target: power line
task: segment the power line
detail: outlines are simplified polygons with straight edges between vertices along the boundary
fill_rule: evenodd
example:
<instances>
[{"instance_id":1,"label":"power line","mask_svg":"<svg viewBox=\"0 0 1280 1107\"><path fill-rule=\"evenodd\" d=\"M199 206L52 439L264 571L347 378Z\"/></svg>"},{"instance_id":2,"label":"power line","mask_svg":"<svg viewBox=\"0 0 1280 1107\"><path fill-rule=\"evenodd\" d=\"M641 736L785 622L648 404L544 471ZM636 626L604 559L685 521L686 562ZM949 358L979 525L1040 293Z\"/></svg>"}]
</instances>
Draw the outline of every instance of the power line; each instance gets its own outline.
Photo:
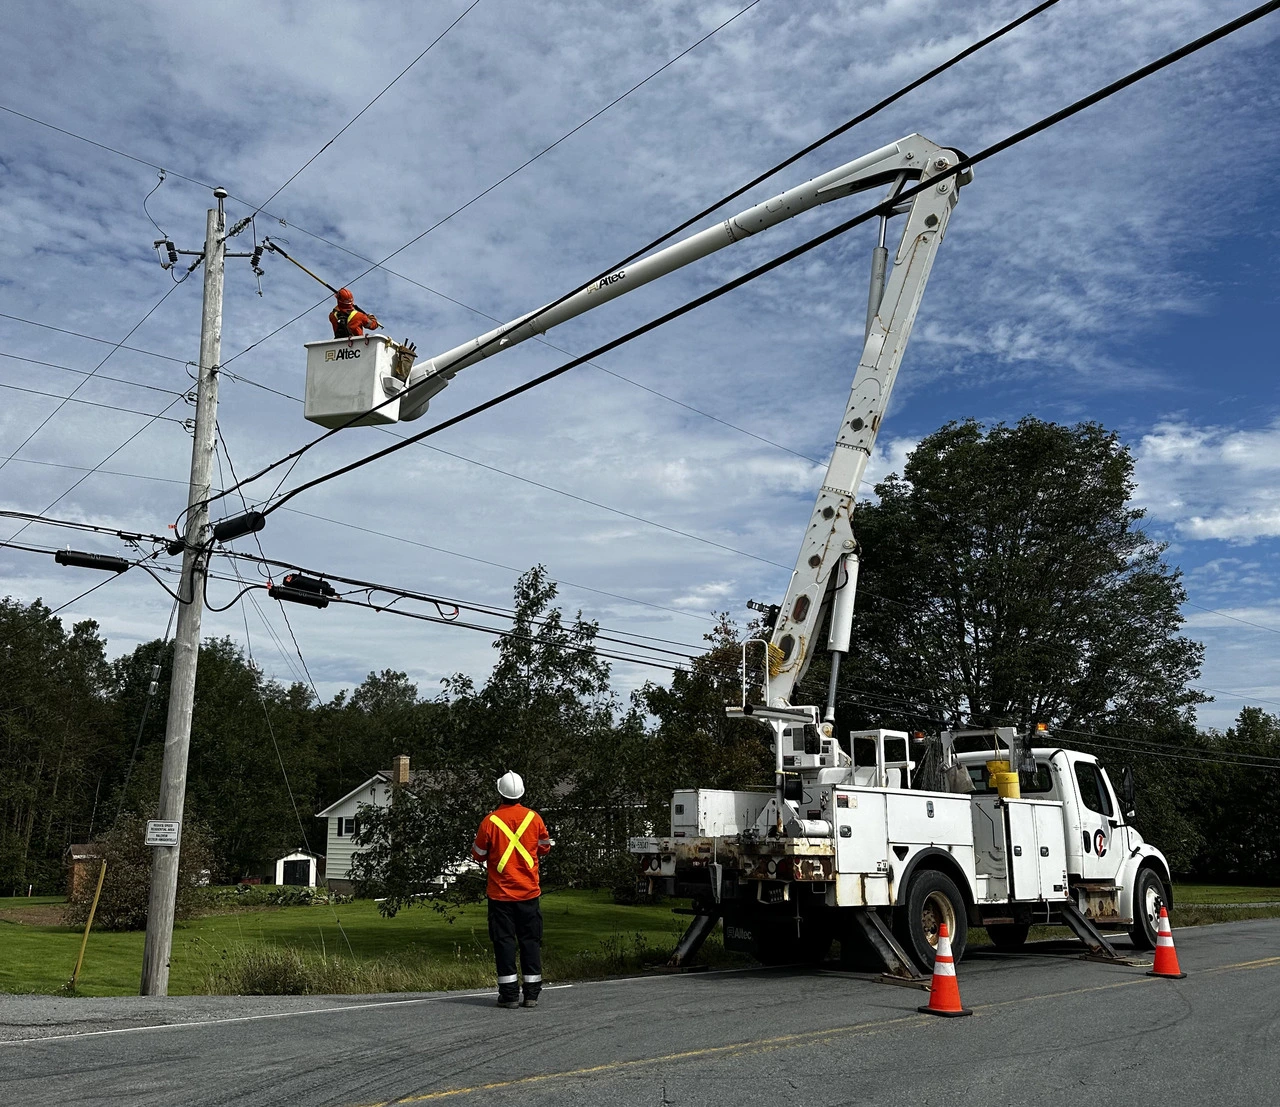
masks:
<instances>
[{"instance_id":1,"label":"power line","mask_svg":"<svg viewBox=\"0 0 1280 1107\"><path fill-rule=\"evenodd\" d=\"M87 471L67 489L47 505L38 515L43 516L83 483L103 465L131 443L157 420L161 418L180 401L181 396L171 401L162 411L151 416L136 430L102 459L99 463ZM10 542L28 528L31 522L27 522L9 537Z\"/></svg>"},{"instance_id":2,"label":"power line","mask_svg":"<svg viewBox=\"0 0 1280 1107\"><path fill-rule=\"evenodd\" d=\"M78 338L98 344L112 346L116 349L152 357L176 364L193 367L198 367L196 362L155 351L115 342L111 340L20 316L0 312L0 318L26 325ZM87 371L85 375L96 375Z\"/></svg>"},{"instance_id":3,"label":"power line","mask_svg":"<svg viewBox=\"0 0 1280 1107\"><path fill-rule=\"evenodd\" d=\"M11 384L0 381L0 387L32 395L85 405L139 416L152 417L152 413L86 399L72 395L62 395ZM156 416L157 419L182 425L183 421L172 417ZM4 458L0 458L0 468L3 468L3 463L13 459L15 455L11 454Z\"/></svg>"},{"instance_id":4,"label":"power line","mask_svg":"<svg viewBox=\"0 0 1280 1107\"><path fill-rule=\"evenodd\" d=\"M1225 612L1207 607L1184 599L1183 604L1242 624L1273 633L1280 633L1280 628L1261 624L1229 614Z\"/></svg>"},{"instance_id":5,"label":"power line","mask_svg":"<svg viewBox=\"0 0 1280 1107\"><path fill-rule=\"evenodd\" d=\"M915 89L926 83L986 46L994 42L1055 4L1058 0L1047 0L1000 28L991 34L967 47L940 65L922 75L915 80L902 87L870 108L854 116L819 139L805 147L800 151L760 174L744 185L727 194L719 200L688 219L683 223L664 234L632 254L618 265L623 265L667 240L731 200L736 198L747 191L808 154L860 123L865 121L903 97ZM524 168L564 141L574 133L595 119L642 86L711 37L726 26L754 7L758 0L753 0L753 2L742 9L713 29L686 49L669 60L642 80L615 99L544 149L528 161L492 185L483 192L474 197L461 207L445 218L441 223L448 220L509 179ZM440 225L437 223L390 255L381 262L377 262L325 237L314 233L302 227L290 224L298 230L311 236L333 247L349 254L369 264L374 268L384 269L388 274L407 281L430 292L487 318L494 318L461 302L406 275L390 269L385 266L385 262L403 250ZM614 371L606 369L602 366L592 366L599 370L626 382L669 400L669 401L705 417L722 423L742 433L747 434L769 444L820 465L816 460L757 434L735 425L714 415L701 410L693 406L668 396L656 390L632 380ZM157 164L144 159L133 156L117 149L76 134L31 116L0 105L0 109L8 111L36 124L47 127L65 135L72 137L117 154L121 156L159 170L163 174L165 170ZM323 299L300 315L296 316L283 326L277 328L245 349L227 360L227 364L251 349L301 318L316 306L326 303ZM275 390L252 380L252 379L229 374L240 380L274 392L279 395L284 395ZM174 173L174 175L190 182L212 187L206 183L180 173ZM254 205L257 212L264 212L266 205L280 190L279 188L267 201L260 205ZM543 342L551 348L567 352L549 342ZM359 276L363 276L372 271L370 268ZM309 164L325 147L305 164ZM610 272L619 266L613 266L610 270L606 270L605 273ZM296 178L296 174L286 185ZM418 59L411 63L410 68ZM17 318L10 315L9 318ZM400 74L407 72L407 69ZM588 285L593 282L588 281ZM387 88L392 87L388 84ZM361 279L357 276L356 280ZM269 216L271 213L266 212ZM554 304L547 307L555 306ZM247 202L242 200L239 202Z\"/></svg>"},{"instance_id":6,"label":"power line","mask_svg":"<svg viewBox=\"0 0 1280 1107\"><path fill-rule=\"evenodd\" d=\"M505 618L514 618L514 610L416 591L308 568L297 564L257 556L240 551L223 551L223 556L241 559L349 585L356 591L369 594L384 593L401 598L417 600L431 604L439 610L443 608L464 609ZM597 625L596 630L600 638L634 648L671 654L688 659L691 655L647 645L626 637L608 637L600 631L615 635L624 635L622 631L610 631ZM654 641L697 650L697 646L651 636L639 636ZM391 605L375 604L370 598L370 605L378 610L389 610ZM455 617L441 616L439 620L460 625ZM533 619L534 624L541 625L547 621ZM343 594L339 598L346 599L348 594Z\"/></svg>"},{"instance_id":7,"label":"power line","mask_svg":"<svg viewBox=\"0 0 1280 1107\"><path fill-rule=\"evenodd\" d=\"M293 508L285 508L286 512L374 536L384 538L460 559L518 574L525 570L520 567L498 562L396 534ZM705 623L713 622L707 615L597 588L558 576L551 582L561 587L570 588L626 603L692 618ZM99 473L130 479L176 484L186 487L188 482L165 477L119 471L100 469ZM25 459L15 459L22 464L61 468L88 473L95 471L82 466ZM31 513L18 513L13 517L28 518L34 522L47 522L42 516ZM156 536L155 541L169 541ZM13 513L0 512L0 517Z\"/></svg>"},{"instance_id":8,"label":"power line","mask_svg":"<svg viewBox=\"0 0 1280 1107\"><path fill-rule=\"evenodd\" d=\"M745 7L720 24L623 93L562 135L553 142L393 251L347 282L348 286L354 284L424 238L512 178L644 85L677 61L756 5L761 0L752 0ZM226 360L225 364L229 364L301 319L328 301L326 296ZM543 312L563 301L557 301L539 310ZM611 269L600 275L606 275Z\"/></svg>"},{"instance_id":9,"label":"power line","mask_svg":"<svg viewBox=\"0 0 1280 1107\"><path fill-rule=\"evenodd\" d=\"M56 369L77 374L86 377L94 375L95 379L163 393L174 396L184 395L178 391L125 378L111 376L75 368L57 363L32 358L0 350L0 357L35 365ZM108 341L95 338L95 341Z\"/></svg>"},{"instance_id":10,"label":"power line","mask_svg":"<svg viewBox=\"0 0 1280 1107\"><path fill-rule=\"evenodd\" d=\"M295 564L230 549L220 550L222 557L251 561L262 565L289 570L349 585L357 592L378 593L429 603L438 608L466 609L503 618L514 618L515 612L511 609L439 596L380 583L320 571ZM159 547L154 553L134 564L140 564L168 549L168 541L163 537L72 520L52 519L24 512L0 511L0 517L26 518L31 522L112 535L134 544L150 540ZM608 630L593 623L597 635L603 640L638 649L691 659L695 656L647 644L653 641L693 649L700 649L690 644L648 635L625 636L625 632ZM456 617L423 617L429 620L499 633L506 633L494 628L459 622ZM225 611L245 595L264 584L247 586L229 603L220 608L211 605L211 610ZM13 547L40 553L53 553L57 548L27 547L12 543ZM389 610L399 612L388 604L374 603L371 598L365 605L379 611ZM339 602L359 603L346 595L334 598ZM635 660L630 655L611 655L620 660ZM534 625L542 625L547 621L534 619ZM236 581L243 583L237 573ZM648 641L636 641L637 637Z\"/></svg>"},{"instance_id":11,"label":"power line","mask_svg":"<svg viewBox=\"0 0 1280 1107\"><path fill-rule=\"evenodd\" d=\"M124 343L163 305L176 288L176 284L170 286L160 298L130 329L120 341L115 343L99 363L72 391L69 395L63 398L56 408L43 419L12 452L10 456L20 454L23 449L50 422L87 382L117 351L124 347ZM0 461L0 471L8 464L8 459Z\"/></svg>"},{"instance_id":12,"label":"power line","mask_svg":"<svg viewBox=\"0 0 1280 1107\"><path fill-rule=\"evenodd\" d=\"M974 155L960 158L956 164L925 181L899 191L892 199L885 201L752 270L592 351L409 438L299 485L263 510L266 515L303 491L371 463L538 386L588 361L722 296L841 235L876 216L892 214L894 208L950 177L955 177L998 154L1062 122L1193 53L1280 9L1280 0L1271 0L1250 12L1177 49L991 145ZM330 431L248 479L252 481L265 472L295 458L342 427ZM527 325L530 319L522 319L518 325ZM357 414L349 424L363 417ZM554 305L539 309L544 312Z\"/></svg>"},{"instance_id":13,"label":"power line","mask_svg":"<svg viewBox=\"0 0 1280 1107\"><path fill-rule=\"evenodd\" d=\"M268 204L295 180L344 133L368 111L404 76L428 53L468 14L479 4L480 0L474 0L465 10L446 26L444 30L403 69L354 116L345 124L288 179L273 192L267 199L257 206L254 215L261 213Z\"/></svg>"}]
</instances>

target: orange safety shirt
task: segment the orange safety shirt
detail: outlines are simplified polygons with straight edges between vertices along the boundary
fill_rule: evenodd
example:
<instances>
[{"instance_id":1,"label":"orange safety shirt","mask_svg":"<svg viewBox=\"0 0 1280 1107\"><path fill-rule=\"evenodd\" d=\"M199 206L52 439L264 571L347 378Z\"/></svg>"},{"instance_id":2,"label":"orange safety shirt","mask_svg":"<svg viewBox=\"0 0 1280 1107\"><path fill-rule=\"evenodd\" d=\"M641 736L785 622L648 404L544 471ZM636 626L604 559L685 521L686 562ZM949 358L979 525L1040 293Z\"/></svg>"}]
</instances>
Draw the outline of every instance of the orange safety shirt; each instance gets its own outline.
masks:
<instances>
[{"instance_id":1,"label":"orange safety shirt","mask_svg":"<svg viewBox=\"0 0 1280 1107\"><path fill-rule=\"evenodd\" d=\"M473 858L487 866L487 894L490 899L502 901L526 901L540 896L539 859L551 849L551 842L546 825L538 813L516 802L499 806L482 821L472 848Z\"/></svg>"},{"instance_id":2,"label":"orange safety shirt","mask_svg":"<svg viewBox=\"0 0 1280 1107\"><path fill-rule=\"evenodd\" d=\"M334 308L329 317L336 338L363 336L364 328L377 329L379 324L376 318L356 309L345 313L339 308Z\"/></svg>"}]
</instances>

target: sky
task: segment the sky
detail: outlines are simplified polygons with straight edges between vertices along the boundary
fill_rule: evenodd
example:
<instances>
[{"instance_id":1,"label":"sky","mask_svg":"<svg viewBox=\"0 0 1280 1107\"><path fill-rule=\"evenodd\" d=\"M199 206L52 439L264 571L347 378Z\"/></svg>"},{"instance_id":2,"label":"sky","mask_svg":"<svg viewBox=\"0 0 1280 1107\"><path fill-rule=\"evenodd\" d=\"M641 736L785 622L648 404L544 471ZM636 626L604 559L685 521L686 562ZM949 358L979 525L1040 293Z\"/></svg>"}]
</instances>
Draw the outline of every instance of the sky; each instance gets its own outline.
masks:
<instances>
[{"instance_id":1,"label":"sky","mask_svg":"<svg viewBox=\"0 0 1280 1107\"><path fill-rule=\"evenodd\" d=\"M193 408L182 399L199 346L201 272L180 284L156 262L155 238L198 251L214 184L226 187L229 222L259 211L231 248L268 236L430 357L563 294L1025 9L1030 0L748 1L327 3L54 2L34 8L0 82L0 459L0 507L163 534L185 505ZM1186 578L1186 633L1205 644L1200 724L1225 729L1246 703L1280 711L1280 411L1276 396L1277 202L1280 16L1272 16L982 165L960 198L930 280L868 476L897 471L914 443L950 419L1100 421L1132 449L1146 529ZM268 557L471 602L509 608L517 574L540 563L559 584L558 604L625 636L650 635L693 653L721 610L744 622L746 600L781 600L860 355L872 230L863 227L526 395L291 501L258 536ZM728 206L719 219L911 132L971 153L1247 10L1241 0L1066 0ZM260 288L245 258L227 260L219 423L230 467L242 476L316 437L302 415L306 342L328 337L326 290L277 256L267 255ZM483 680L495 658L490 635L357 608L281 608L260 592L223 612L206 611L202 633L236 638L275 679L310 677L325 698L383 668L406 671L428 697L455 671ZM858 212L855 199L807 213L548 333L459 374L414 432L639 325ZM67 621L96 619L115 656L164 633L173 602L151 578L134 569L77 600L99 577L40 554L0 548L0 594L48 603ZM286 487L391 443L384 431L345 430L303 456ZM121 542L36 524L14 541L122 553ZM664 670L616 661L613 682L623 695ZM239 588L215 580L210 603L227 605ZM409 70L339 136L338 132L411 62Z\"/></svg>"}]
</instances>

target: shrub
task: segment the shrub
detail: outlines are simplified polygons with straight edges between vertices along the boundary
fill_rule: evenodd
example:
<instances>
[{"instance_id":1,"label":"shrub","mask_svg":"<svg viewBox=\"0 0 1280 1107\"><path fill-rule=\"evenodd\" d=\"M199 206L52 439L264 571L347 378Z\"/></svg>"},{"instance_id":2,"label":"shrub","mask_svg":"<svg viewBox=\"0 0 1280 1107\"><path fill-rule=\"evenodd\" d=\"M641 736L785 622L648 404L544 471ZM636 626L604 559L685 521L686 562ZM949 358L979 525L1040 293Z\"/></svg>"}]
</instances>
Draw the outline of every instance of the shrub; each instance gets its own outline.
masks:
<instances>
[{"instance_id":1,"label":"shrub","mask_svg":"<svg viewBox=\"0 0 1280 1107\"><path fill-rule=\"evenodd\" d=\"M201 893L202 902L211 907L305 906L337 904L351 902L353 897L318 887L283 885L241 885L206 888Z\"/></svg>"},{"instance_id":2,"label":"shrub","mask_svg":"<svg viewBox=\"0 0 1280 1107\"><path fill-rule=\"evenodd\" d=\"M147 920L152 848L145 845L145 820L134 814L126 814L93 843L107 866L94 924L104 930L135 930L144 928ZM208 832L197 823L183 824L175 912L177 919L190 918L201 904L200 885L213 861ZM67 904L64 917L69 925L83 926L88 917L97 883L96 878L82 882L75 896Z\"/></svg>"}]
</instances>

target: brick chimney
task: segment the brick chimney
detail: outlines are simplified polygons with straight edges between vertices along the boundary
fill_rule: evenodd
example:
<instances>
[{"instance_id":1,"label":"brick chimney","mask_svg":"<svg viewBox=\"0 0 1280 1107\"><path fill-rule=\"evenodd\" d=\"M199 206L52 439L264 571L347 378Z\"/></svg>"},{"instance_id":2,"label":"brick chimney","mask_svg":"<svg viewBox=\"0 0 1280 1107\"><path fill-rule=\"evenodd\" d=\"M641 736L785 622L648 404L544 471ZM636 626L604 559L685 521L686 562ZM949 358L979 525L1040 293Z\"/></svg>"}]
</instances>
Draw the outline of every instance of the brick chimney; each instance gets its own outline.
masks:
<instances>
[{"instance_id":1,"label":"brick chimney","mask_svg":"<svg viewBox=\"0 0 1280 1107\"><path fill-rule=\"evenodd\" d=\"M401 785L407 785L410 781L410 759L408 755L398 755L393 758L392 780L394 784Z\"/></svg>"}]
</instances>

